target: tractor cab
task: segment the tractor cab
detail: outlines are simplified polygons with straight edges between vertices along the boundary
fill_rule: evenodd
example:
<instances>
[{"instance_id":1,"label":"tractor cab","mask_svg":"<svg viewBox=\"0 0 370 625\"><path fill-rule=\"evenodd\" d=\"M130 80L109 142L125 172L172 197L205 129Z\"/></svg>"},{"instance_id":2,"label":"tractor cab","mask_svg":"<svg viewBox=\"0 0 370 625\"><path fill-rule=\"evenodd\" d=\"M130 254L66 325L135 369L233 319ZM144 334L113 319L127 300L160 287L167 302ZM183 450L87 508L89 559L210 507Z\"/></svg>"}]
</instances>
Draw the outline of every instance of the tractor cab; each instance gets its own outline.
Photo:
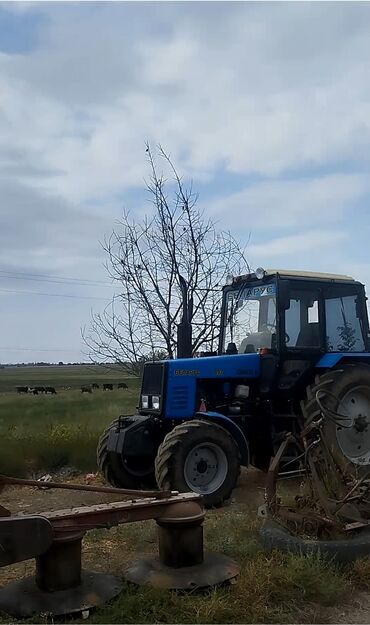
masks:
<instances>
[{"instance_id":1,"label":"tractor cab","mask_svg":"<svg viewBox=\"0 0 370 625\"><path fill-rule=\"evenodd\" d=\"M219 354L273 353L283 358L300 354L336 352L367 352L369 347L368 319L364 286L352 278L342 275L274 270L264 270L260 268L254 273L231 278L223 293L222 324L219 350Z\"/></svg>"}]
</instances>

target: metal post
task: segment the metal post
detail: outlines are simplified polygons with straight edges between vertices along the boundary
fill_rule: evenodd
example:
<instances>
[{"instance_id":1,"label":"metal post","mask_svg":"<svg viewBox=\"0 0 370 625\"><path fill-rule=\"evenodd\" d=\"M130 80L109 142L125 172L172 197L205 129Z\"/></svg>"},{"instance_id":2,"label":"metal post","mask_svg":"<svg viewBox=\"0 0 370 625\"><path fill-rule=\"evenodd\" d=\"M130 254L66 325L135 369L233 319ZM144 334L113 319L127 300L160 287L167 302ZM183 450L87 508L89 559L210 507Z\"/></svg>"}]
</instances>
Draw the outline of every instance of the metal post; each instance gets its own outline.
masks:
<instances>
[{"instance_id":1,"label":"metal post","mask_svg":"<svg viewBox=\"0 0 370 625\"><path fill-rule=\"evenodd\" d=\"M43 554L36 557L36 573L35 580L39 589L48 592L53 592L75 588L81 584L81 555L82 539L85 532L78 532L73 534L56 538L48 550Z\"/></svg>"},{"instance_id":2,"label":"metal post","mask_svg":"<svg viewBox=\"0 0 370 625\"><path fill-rule=\"evenodd\" d=\"M204 559L203 546L203 528L204 512L199 504L192 502L175 504L170 507L166 516L157 520L159 539L159 558L162 564L174 568L178 568L202 564Z\"/></svg>"}]
</instances>

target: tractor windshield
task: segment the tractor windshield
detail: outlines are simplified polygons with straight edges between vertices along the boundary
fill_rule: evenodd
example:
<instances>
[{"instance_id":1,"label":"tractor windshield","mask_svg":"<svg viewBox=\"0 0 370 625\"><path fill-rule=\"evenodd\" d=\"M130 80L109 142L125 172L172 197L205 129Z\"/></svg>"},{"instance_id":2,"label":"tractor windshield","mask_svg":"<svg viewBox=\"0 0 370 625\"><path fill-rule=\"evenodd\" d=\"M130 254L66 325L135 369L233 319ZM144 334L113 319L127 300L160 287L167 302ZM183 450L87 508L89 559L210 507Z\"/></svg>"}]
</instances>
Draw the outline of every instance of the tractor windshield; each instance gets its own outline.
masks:
<instances>
[{"instance_id":1,"label":"tractor windshield","mask_svg":"<svg viewBox=\"0 0 370 625\"><path fill-rule=\"evenodd\" d=\"M243 285L237 289L226 292L223 343L223 351L230 353L253 353L262 348L272 348L276 343L276 282L267 284L258 283Z\"/></svg>"}]
</instances>

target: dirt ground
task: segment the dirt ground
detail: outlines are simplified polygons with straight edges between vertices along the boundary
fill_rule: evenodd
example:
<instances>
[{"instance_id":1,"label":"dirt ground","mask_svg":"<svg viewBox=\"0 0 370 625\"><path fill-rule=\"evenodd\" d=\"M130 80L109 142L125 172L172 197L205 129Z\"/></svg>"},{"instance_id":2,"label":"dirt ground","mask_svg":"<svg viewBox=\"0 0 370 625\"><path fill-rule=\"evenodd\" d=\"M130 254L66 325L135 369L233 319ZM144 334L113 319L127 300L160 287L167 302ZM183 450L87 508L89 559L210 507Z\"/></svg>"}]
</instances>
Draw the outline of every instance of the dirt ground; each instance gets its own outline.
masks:
<instances>
[{"instance_id":1,"label":"dirt ground","mask_svg":"<svg viewBox=\"0 0 370 625\"><path fill-rule=\"evenodd\" d=\"M68 490L53 490L23 487L9 487L5 488L1 495L1 504L13 513L38 513L45 511L63 509L81 506L86 506L122 500L122 495L118 495ZM233 492L233 496L230 504L238 509L251 508L255 509L263 503L264 495L265 473L254 469L242 470L237 488ZM98 474L93 480L87 481L85 475L80 475L64 480L68 483L98 485L106 486ZM52 480L61 481L58 476ZM222 510L229 510L229 505Z\"/></svg>"},{"instance_id":2,"label":"dirt ground","mask_svg":"<svg viewBox=\"0 0 370 625\"><path fill-rule=\"evenodd\" d=\"M21 513L28 514L61 509L105 503L122 500L122 496L117 495L86 492L55 490L42 490L34 488L16 487L7 487L1 494L1 504L13 513ZM114 528L99 537L99 540L84 540L83 545L83 565L92 570L116 573L122 573L123 567L137 555L132 550L129 537L123 540L117 553L117 539L114 541L115 533L120 528ZM208 511L206 516L214 514L221 515L236 512L248 515L256 515L257 509L264 501L264 494L265 474L253 469L243 471L230 503L223 508L216 511ZM345 608L328 608L328 621L332 623L370 624L370 593L359 593L349 599ZM28 561L0 569L0 587L10 582L30 574L34 571L34 561ZM148 535L147 546L147 551L152 551L156 549L156 541L154 535ZM80 475L66 480L70 483L77 483L86 484L86 475ZM101 477L96 476L90 483L94 485L102 485ZM294 492L296 488L295 483L291 481L284 487Z\"/></svg>"}]
</instances>

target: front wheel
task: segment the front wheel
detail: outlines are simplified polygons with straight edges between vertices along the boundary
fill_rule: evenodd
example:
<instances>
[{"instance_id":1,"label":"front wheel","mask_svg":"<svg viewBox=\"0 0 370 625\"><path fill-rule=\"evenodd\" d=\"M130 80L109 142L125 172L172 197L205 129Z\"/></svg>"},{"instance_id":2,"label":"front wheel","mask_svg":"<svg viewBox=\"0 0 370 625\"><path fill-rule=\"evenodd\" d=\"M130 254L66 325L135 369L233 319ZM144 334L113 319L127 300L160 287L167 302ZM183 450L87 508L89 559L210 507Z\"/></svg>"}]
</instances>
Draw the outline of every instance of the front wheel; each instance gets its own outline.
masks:
<instances>
[{"instance_id":1,"label":"front wheel","mask_svg":"<svg viewBox=\"0 0 370 625\"><path fill-rule=\"evenodd\" d=\"M159 488L164 489L176 490L180 492L192 491L203 495L205 505L209 507L222 505L224 501L230 497L232 491L236 484L240 471L240 453L237 443L227 430L218 425L199 420L191 420L175 427L165 438L158 450L155 465L156 480Z\"/></svg>"},{"instance_id":2,"label":"front wheel","mask_svg":"<svg viewBox=\"0 0 370 625\"><path fill-rule=\"evenodd\" d=\"M144 489L151 489L155 487L154 467L152 458L139 456L135 458L128 458L110 453L108 446L109 435L112 430L116 430L120 421L116 419L105 430L99 440L97 450L97 463L98 467L103 474L107 482L115 487L138 490Z\"/></svg>"}]
</instances>

